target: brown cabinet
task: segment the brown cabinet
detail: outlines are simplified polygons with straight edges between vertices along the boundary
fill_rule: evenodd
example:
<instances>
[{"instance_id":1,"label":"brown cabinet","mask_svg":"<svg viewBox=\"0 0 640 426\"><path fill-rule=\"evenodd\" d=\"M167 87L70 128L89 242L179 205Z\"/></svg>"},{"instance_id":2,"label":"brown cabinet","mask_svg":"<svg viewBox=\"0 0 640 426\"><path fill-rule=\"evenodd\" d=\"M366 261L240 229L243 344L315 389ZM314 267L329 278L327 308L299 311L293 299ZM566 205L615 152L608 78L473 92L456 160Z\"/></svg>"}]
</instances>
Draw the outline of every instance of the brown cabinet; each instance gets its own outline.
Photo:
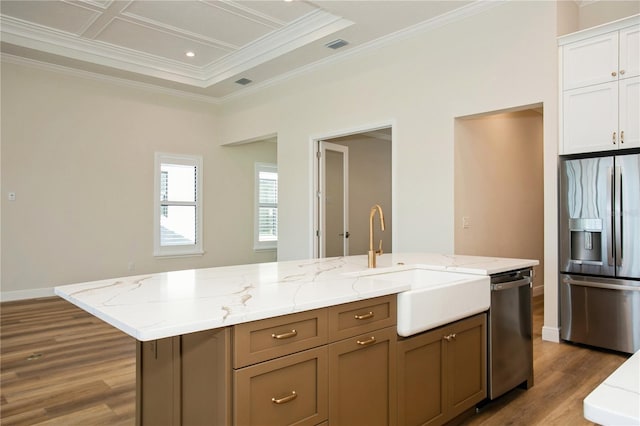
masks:
<instances>
[{"instance_id":1,"label":"brown cabinet","mask_svg":"<svg viewBox=\"0 0 640 426\"><path fill-rule=\"evenodd\" d=\"M357 426L362 425L372 426L376 425L385 426L395 424L396 416L395 392L396 368L396 326L386 328L338 341L329 345L329 417L331 425Z\"/></svg>"},{"instance_id":2,"label":"brown cabinet","mask_svg":"<svg viewBox=\"0 0 640 426\"><path fill-rule=\"evenodd\" d=\"M137 425L143 425L283 425L394 425L396 418L396 295L392 295L335 306L148 342L138 342L137 377Z\"/></svg>"},{"instance_id":3,"label":"brown cabinet","mask_svg":"<svg viewBox=\"0 0 640 426\"><path fill-rule=\"evenodd\" d=\"M303 350L326 344L328 340L327 315L327 309L319 309L310 311L281 316L237 325L233 327L234 357L234 368L238 368L286 355Z\"/></svg>"},{"instance_id":4,"label":"brown cabinet","mask_svg":"<svg viewBox=\"0 0 640 426\"><path fill-rule=\"evenodd\" d=\"M315 425L327 419L327 346L319 347L243 368L234 371L234 423L238 425Z\"/></svg>"},{"instance_id":5,"label":"brown cabinet","mask_svg":"<svg viewBox=\"0 0 640 426\"><path fill-rule=\"evenodd\" d=\"M398 384L397 388L398 406L398 424L410 426L417 425L440 425L454 418L484 399L486 395L486 314L480 314L463 320L398 341Z\"/></svg>"},{"instance_id":6,"label":"brown cabinet","mask_svg":"<svg viewBox=\"0 0 640 426\"><path fill-rule=\"evenodd\" d=\"M396 297L393 295L344 304L317 310L243 324L234 327L234 425L312 425L328 421L332 425L387 425L395 423L395 387Z\"/></svg>"},{"instance_id":7,"label":"brown cabinet","mask_svg":"<svg viewBox=\"0 0 640 426\"><path fill-rule=\"evenodd\" d=\"M197 425L210 424L223 425L231 423L231 392L230 329L222 328L146 342L137 341L136 390L137 405L136 418L136 425Z\"/></svg>"},{"instance_id":8,"label":"brown cabinet","mask_svg":"<svg viewBox=\"0 0 640 426\"><path fill-rule=\"evenodd\" d=\"M332 342L352 337L364 333L396 325L397 320L396 305L396 296L393 295L333 306L328 308L329 338Z\"/></svg>"}]
</instances>

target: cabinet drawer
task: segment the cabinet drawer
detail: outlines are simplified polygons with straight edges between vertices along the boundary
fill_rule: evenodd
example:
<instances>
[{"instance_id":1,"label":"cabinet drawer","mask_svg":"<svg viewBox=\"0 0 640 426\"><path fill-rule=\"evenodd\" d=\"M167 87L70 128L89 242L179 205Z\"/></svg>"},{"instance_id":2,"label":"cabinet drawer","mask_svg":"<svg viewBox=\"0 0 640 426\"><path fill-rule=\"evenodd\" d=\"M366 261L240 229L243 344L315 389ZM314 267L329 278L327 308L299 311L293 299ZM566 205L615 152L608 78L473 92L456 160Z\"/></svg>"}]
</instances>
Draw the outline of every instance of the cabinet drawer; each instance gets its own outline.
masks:
<instances>
[{"instance_id":1,"label":"cabinet drawer","mask_svg":"<svg viewBox=\"0 0 640 426\"><path fill-rule=\"evenodd\" d=\"M241 324L234 326L233 336L235 348L234 353L234 368L238 368L286 355L319 346L327 343L327 315L326 308Z\"/></svg>"},{"instance_id":2,"label":"cabinet drawer","mask_svg":"<svg viewBox=\"0 0 640 426\"><path fill-rule=\"evenodd\" d=\"M240 369L234 371L234 425L315 425L327 419L328 412L327 393L327 346L317 348Z\"/></svg>"},{"instance_id":3,"label":"cabinet drawer","mask_svg":"<svg viewBox=\"0 0 640 426\"><path fill-rule=\"evenodd\" d=\"M396 295L390 295L381 297L330 307L328 312L329 320L329 339L333 342L382 328L395 325L397 321L396 306Z\"/></svg>"}]
</instances>

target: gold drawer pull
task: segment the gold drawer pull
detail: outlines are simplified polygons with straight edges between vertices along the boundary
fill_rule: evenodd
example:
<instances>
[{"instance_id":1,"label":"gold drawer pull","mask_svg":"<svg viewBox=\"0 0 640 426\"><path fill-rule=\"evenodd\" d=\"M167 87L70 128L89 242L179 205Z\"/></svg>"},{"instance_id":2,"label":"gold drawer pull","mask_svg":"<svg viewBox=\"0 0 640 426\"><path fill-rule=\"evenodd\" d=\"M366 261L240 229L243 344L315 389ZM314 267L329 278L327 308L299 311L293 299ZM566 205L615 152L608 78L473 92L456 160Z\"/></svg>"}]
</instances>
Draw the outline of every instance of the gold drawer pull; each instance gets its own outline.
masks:
<instances>
[{"instance_id":1,"label":"gold drawer pull","mask_svg":"<svg viewBox=\"0 0 640 426\"><path fill-rule=\"evenodd\" d=\"M294 329L293 329L289 332L288 332L280 334L272 334L272 338L280 340L285 339L291 338L297 336L298 332Z\"/></svg>"},{"instance_id":2,"label":"gold drawer pull","mask_svg":"<svg viewBox=\"0 0 640 426\"><path fill-rule=\"evenodd\" d=\"M290 395L280 398L276 398L274 397L271 399L273 403L278 404L283 404L291 401L297 398L297 393L293 390Z\"/></svg>"},{"instance_id":3,"label":"gold drawer pull","mask_svg":"<svg viewBox=\"0 0 640 426\"><path fill-rule=\"evenodd\" d=\"M368 340L360 341L362 340L357 340L356 344L363 346L369 345L373 343L375 343L376 340L374 336L371 336Z\"/></svg>"},{"instance_id":4,"label":"gold drawer pull","mask_svg":"<svg viewBox=\"0 0 640 426\"><path fill-rule=\"evenodd\" d=\"M357 320L362 320L369 319L374 317L374 313L370 311L366 314L358 315L357 314L353 317Z\"/></svg>"}]
</instances>

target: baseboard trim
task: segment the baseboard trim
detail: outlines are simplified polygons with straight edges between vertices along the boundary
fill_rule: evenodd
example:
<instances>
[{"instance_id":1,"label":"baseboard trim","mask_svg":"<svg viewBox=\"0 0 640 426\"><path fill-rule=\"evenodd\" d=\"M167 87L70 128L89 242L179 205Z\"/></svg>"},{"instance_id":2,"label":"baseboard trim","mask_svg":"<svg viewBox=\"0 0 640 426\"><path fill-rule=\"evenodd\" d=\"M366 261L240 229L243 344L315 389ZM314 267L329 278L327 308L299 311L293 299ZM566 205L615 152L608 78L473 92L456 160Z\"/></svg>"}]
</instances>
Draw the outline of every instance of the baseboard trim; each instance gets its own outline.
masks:
<instances>
[{"instance_id":1,"label":"baseboard trim","mask_svg":"<svg viewBox=\"0 0 640 426\"><path fill-rule=\"evenodd\" d=\"M560 342L560 329L556 327L553 327L543 326L542 331L542 340L547 341L558 343Z\"/></svg>"},{"instance_id":2,"label":"baseboard trim","mask_svg":"<svg viewBox=\"0 0 640 426\"><path fill-rule=\"evenodd\" d=\"M49 288L42 288L25 290L9 291L4 291L0 292L0 302L14 301L46 297L50 297L55 295L53 286Z\"/></svg>"},{"instance_id":3,"label":"baseboard trim","mask_svg":"<svg viewBox=\"0 0 640 426\"><path fill-rule=\"evenodd\" d=\"M532 296L534 297L539 296L544 294L544 286L542 285L538 286L534 286L532 290Z\"/></svg>"}]
</instances>

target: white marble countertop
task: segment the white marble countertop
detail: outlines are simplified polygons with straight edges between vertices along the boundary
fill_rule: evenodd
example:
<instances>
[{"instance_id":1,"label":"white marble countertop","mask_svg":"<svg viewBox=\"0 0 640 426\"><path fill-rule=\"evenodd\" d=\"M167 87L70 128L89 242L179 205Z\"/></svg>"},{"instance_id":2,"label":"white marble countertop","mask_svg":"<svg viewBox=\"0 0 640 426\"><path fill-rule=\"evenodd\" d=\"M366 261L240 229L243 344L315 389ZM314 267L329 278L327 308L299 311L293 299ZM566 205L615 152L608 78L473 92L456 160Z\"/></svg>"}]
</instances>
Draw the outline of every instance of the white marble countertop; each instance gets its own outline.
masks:
<instances>
[{"instance_id":1,"label":"white marble countertop","mask_svg":"<svg viewBox=\"0 0 640 426\"><path fill-rule=\"evenodd\" d=\"M585 398L583 403L584 417L588 420L603 425L640 425L640 351L638 351L615 371L601 384Z\"/></svg>"},{"instance_id":2,"label":"white marble countertop","mask_svg":"<svg viewBox=\"0 0 640 426\"><path fill-rule=\"evenodd\" d=\"M355 256L232 266L159 273L96 281L55 287L56 294L140 341L147 341L231 325L402 292L409 289L409 283L384 280L376 280L374 274L418 267L426 269L481 275L488 275L536 265L537 260L496 258L422 253L394 254L378 256L378 269L367 269L367 256Z\"/></svg>"}]
</instances>

